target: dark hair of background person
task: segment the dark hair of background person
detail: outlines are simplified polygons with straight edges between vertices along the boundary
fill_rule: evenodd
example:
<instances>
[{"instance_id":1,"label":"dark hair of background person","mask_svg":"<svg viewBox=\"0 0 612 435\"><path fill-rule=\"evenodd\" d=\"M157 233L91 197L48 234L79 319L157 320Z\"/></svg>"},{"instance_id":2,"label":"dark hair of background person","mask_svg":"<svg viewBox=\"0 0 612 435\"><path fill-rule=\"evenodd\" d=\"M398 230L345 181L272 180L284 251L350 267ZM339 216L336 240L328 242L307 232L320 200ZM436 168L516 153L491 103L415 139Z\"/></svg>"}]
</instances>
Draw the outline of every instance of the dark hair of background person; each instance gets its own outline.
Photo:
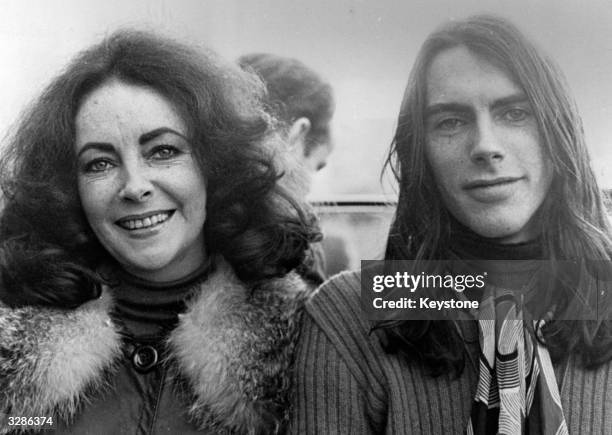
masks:
<instances>
[{"instance_id":1,"label":"dark hair of background person","mask_svg":"<svg viewBox=\"0 0 612 435\"><path fill-rule=\"evenodd\" d=\"M254 53L241 56L238 60L238 64L244 69L253 71L262 78L268 92L268 104L270 112L286 125L290 125L296 120L302 117L307 118L312 125L308 135L305 149L306 157L318 144L329 141L329 125L335 109L332 87L326 82L314 71L305 65L299 60L267 53Z\"/></svg>"},{"instance_id":2,"label":"dark hair of background person","mask_svg":"<svg viewBox=\"0 0 612 435\"><path fill-rule=\"evenodd\" d=\"M612 247L610 228L602 196L591 167L577 108L557 67L547 58L511 24L502 19L488 16L477 16L445 25L430 35L421 48L410 76L401 107L397 128L386 164L393 172L399 183L398 207L388 237L385 259L431 260L448 259L451 216L444 206L425 153L425 119L427 71L432 60L442 51L463 45L473 53L505 71L524 91L531 105L539 129L543 150L553 163L554 174L550 191L541 207L540 233L545 257L549 261L566 260L609 260ZM449 370L460 373L464 366L464 344L451 321L395 321L377 325L389 336L390 350L404 353L408 357L421 359L435 376ZM610 318L609 305L597 320L552 321L542 329L544 341L554 359L573 353L582 355L585 366L595 366L612 358L612 330L610 322L601 319ZM571 307L572 294L579 290L588 300L596 300L598 289L594 279L587 279L581 288L552 287L559 317Z\"/></svg>"},{"instance_id":3,"label":"dark hair of background person","mask_svg":"<svg viewBox=\"0 0 612 435\"><path fill-rule=\"evenodd\" d=\"M100 279L95 271L102 261L113 261L99 243L88 224L79 202L74 144L76 113L85 96L111 79L152 89L170 101L186 123L194 156L207 181L207 216L205 224L205 242L208 255L220 254L231 264L239 278L252 282L285 274L302 262L309 242L318 236L317 230L296 201L277 184L279 173L272 162L270 118L260 101L265 89L254 77L220 60L213 53L195 50L175 41L145 32L120 30L78 55L24 114L6 149L0 165L4 203L0 218L0 300L11 306L34 304L64 307L74 307L97 296L100 291Z\"/></svg>"}]
</instances>

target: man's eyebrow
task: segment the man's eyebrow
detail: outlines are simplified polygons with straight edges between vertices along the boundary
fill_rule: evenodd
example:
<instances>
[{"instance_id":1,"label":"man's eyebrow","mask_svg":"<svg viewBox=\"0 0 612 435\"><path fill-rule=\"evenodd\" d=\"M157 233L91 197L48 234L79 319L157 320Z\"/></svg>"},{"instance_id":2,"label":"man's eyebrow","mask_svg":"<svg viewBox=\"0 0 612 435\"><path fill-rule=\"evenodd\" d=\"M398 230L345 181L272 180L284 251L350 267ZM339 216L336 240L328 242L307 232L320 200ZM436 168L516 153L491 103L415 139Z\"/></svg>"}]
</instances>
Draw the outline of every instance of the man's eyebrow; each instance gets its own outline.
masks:
<instances>
[{"instance_id":1,"label":"man's eyebrow","mask_svg":"<svg viewBox=\"0 0 612 435\"><path fill-rule=\"evenodd\" d=\"M112 144L103 142L88 142L80 149L77 155L77 157L79 157L88 150L93 149L106 152L114 152L115 150L114 146Z\"/></svg>"},{"instance_id":2,"label":"man's eyebrow","mask_svg":"<svg viewBox=\"0 0 612 435\"><path fill-rule=\"evenodd\" d=\"M157 137L167 133L170 133L178 136L189 142L187 138L181 133L170 128L166 127L160 127L149 132L142 134L139 138L139 144L142 145L156 138Z\"/></svg>"},{"instance_id":3,"label":"man's eyebrow","mask_svg":"<svg viewBox=\"0 0 612 435\"><path fill-rule=\"evenodd\" d=\"M426 107L425 112L425 117L426 119L431 116L441 113L446 112L469 112L472 110L469 105L462 104L458 103L438 103L430 106Z\"/></svg>"},{"instance_id":4,"label":"man's eyebrow","mask_svg":"<svg viewBox=\"0 0 612 435\"><path fill-rule=\"evenodd\" d=\"M528 103L529 101L528 97L524 93L520 92L520 93L510 95L506 97L501 98L494 101L490 104L490 109L493 110L497 109L511 105L516 104Z\"/></svg>"},{"instance_id":5,"label":"man's eyebrow","mask_svg":"<svg viewBox=\"0 0 612 435\"><path fill-rule=\"evenodd\" d=\"M472 110L470 106L463 104L450 102L452 103L439 103L426 107L425 112L425 119L434 115L445 112L468 112ZM510 105L529 102L527 96L521 92L497 99L490 104L490 109L493 110Z\"/></svg>"}]
</instances>

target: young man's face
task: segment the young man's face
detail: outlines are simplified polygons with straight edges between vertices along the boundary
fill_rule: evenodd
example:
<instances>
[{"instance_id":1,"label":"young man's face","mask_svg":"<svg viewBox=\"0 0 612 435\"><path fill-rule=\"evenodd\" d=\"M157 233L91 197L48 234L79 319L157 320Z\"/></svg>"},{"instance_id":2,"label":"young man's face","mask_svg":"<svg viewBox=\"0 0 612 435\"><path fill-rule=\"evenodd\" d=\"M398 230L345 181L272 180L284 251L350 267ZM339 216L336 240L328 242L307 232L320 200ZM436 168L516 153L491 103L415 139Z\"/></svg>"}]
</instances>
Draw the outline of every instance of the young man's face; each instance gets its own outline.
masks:
<instances>
[{"instance_id":1,"label":"young man's face","mask_svg":"<svg viewBox=\"0 0 612 435\"><path fill-rule=\"evenodd\" d=\"M481 236L495 238L504 243L517 243L537 237L537 211L548 193L553 176L551 161L543 149L534 113L525 93L502 69L475 55L463 45L443 51L434 58L427 72L427 95L425 119L426 131L426 152L445 206L458 220Z\"/></svg>"}]
</instances>

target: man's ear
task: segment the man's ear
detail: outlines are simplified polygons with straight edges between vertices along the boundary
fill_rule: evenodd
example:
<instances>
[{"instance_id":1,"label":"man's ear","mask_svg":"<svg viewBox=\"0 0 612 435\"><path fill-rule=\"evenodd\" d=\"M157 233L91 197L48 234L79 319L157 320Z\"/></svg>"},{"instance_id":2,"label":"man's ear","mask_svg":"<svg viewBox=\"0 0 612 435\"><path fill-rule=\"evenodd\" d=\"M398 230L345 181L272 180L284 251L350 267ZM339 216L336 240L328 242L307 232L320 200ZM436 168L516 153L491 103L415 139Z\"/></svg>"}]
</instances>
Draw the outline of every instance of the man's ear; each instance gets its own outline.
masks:
<instances>
[{"instance_id":1,"label":"man's ear","mask_svg":"<svg viewBox=\"0 0 612 435\"><path fill-rule=\"evenodd\" d=\"M292 151L298 153L295 155L301 154L303 157L305 149L306 138L311 129L311 123L309 119L305 117L300 117L291 124L287 137L287 141L289 146Z\"/></svg>"}]
</instances>

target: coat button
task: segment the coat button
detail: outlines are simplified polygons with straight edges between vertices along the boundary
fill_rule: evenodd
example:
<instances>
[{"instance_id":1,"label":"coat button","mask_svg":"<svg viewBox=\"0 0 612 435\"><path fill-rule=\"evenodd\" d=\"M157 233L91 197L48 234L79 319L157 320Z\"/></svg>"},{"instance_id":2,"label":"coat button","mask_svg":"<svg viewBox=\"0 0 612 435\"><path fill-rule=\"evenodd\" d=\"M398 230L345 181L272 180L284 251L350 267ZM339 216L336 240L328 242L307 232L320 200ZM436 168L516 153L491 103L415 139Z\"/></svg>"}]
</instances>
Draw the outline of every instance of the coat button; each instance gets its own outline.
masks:
<instances>
[{"instance_id":1,"label":"coat button","mask_svg":"<svg viewBox=\"0 0 612 435\"><path fill-rule=\"evenodd\" d=\"M158 352L153 346L149 345L138 345L132 355L132 362L134 367L137 371L141 373L145 373L149 371L157 365L158 361Z\"/></svg>"}]
</instances>

